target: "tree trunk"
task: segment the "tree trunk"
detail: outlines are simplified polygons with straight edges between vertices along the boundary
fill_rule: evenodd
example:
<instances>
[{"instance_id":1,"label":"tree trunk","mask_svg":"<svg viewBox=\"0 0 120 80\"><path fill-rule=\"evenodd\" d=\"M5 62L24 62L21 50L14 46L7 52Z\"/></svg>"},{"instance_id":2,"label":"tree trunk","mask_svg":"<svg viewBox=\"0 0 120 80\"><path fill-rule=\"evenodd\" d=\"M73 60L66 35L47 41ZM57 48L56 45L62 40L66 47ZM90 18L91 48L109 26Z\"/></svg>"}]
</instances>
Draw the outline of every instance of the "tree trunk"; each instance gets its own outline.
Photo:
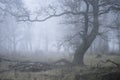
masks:
<instances>
[{"instance_id":1,"label":"tree trunk","mask_svg":"<svg viewBox=\"0 0 120 80\"><path fill-rule=\"evenodd\" d=\"M84 58L84 55L86 51L87 50L83 50L80 46L79 49L78 47L74 55L73 63L76 65L82 65L80 66L84 65L84 60L83 62Z\"/></svg>"},{"instance_id":2,"label":"tree trunk","mask_svg":"<svg viewBox=\"0 0 120 80\"><path fill-rule=\"evenodd\" d=\"M88 40L84 41L76 50L76 51L74 55L73 64L77 65L84 66L84 56L86 52L92 43L94 41L89 42ZM94 39L95 39L94 37L93 41Z\"/></svg>"},{"instance_id":3,"label":"tree trunk","mask_svg":"<svg viewBox=\"0 0 120 80\"><path fill-rule=\"evenodd\" d=\"M88 13L89 7L87 2L86 2L88 9L86 10L85 19L85 31L83 32L85 32L82 38L83 40L82 44L80 44L80 45L76 50L75 54L74 55L73 63L76 65L84 66L82 65L84 65L84 61L82 60L84 60L84 56L86 52L91 45L92 43L95 39L98 33L99 27L99 22L98 18L99 14L98 16L99 10L98 3L99 1L98 0L94 0L93 4L92 2L93 12L93 27L89 35L88 35L87 31L88 33L88 26L89 28L88 21L89 21L88 17Z\"/></svg>"}]
</instances>

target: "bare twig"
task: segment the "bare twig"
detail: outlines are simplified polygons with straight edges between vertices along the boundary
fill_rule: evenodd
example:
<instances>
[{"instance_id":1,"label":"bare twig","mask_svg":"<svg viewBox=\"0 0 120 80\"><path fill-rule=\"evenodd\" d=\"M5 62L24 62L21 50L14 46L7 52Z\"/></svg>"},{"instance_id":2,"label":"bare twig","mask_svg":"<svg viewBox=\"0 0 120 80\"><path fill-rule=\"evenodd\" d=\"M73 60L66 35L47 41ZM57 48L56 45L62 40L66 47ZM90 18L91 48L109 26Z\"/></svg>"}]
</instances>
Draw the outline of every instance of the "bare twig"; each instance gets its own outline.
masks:
<instances>
[{"instance_id":1,"label":"bare twig","mask_svg":"<svg viewBox=\"0 0 120 80\"><path fill-rule=\"evenodd\" d=\"M76 12L78 13L70 11L67 11L62 13L56 14L56 11L55 13L50 15L50 14L46 17L43 19L37 19L39 18L35 19L30 19L30 16L29 15L25 16L19 16L18 21L22 21L27 22L25 21L34 22L42 22L54 17L57 17L62 16L67 14L78 15L84 14L84 12Z\"/></svg>"}]
</instances>

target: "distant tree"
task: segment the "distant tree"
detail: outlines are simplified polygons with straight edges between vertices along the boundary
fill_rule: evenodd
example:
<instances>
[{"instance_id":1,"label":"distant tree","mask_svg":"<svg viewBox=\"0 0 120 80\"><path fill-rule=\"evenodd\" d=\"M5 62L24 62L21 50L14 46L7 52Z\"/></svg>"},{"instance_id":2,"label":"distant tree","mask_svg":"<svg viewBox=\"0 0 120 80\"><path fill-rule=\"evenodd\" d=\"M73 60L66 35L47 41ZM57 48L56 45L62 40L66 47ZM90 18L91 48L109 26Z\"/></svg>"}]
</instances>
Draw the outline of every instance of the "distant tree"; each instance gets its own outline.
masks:
<instances>
[{"instance_id":1,"label":"distant tree","mask_svg":"<svg viewBox=\"0 0 120 80\"><path fill-rule=\"evenodd\" d=\"M115 15L115 19L114 19L113 23L110 24L113 26L110 27L114 32L116 32L114 33L118 35L116 36L118 40L119 50L120 52L120 0L104 0L105 3L110 6L110 8L111 12ZM114 30L115 30L116 31L114 31Z\"/></svg>"},{"instance_id":2,"label":"distant tree","mask_svg":"<svg viewBox=\"0 0 120 80\"><path fill-rule=\"evenodd\" d=\"M109 5L112 10L120 11L120 0L104 0L102 1L106 3L103 4Z\"/></svg>"},{"instance_id":3,"label":"distant tree","mask_svg":"<svg viewBox=\"0 0 120 80\"><path fill-rule=\"evenodd\" d=\"M120 51L120 14L118 12L117 17L115 21L115 26L117 26L113 28L117 30L117 35L119 48L119 53Z\"/></svg>"},{"instance_id":4,"label":"distant tree","mask_svg":"<svg viewBox=\"0 0 120 80\"><path fill-rule=\"evenodd\" d=\"M81 27L81 31L77 33L79 34L78 35L82 36L81 37L81 41L82 40L80 44L77 47L75 52L74 57L73 63L77 65L84 65L83 59L84 57L84 55L88 49L91 45L94 40L99 33L98 30L99 32L99 16L105 13L107 13L108 9L103 11L103 9L101 12L100 7L101 7L100 4L101 4L100 0L73 0L69 1L71 0L65 0L65 5L66 3L68 4L62 7L66 7L65 8L62 13L57 13L55 8L50 6L50 9L54 10L51 12L53 13L49 13L49 14L46 18L42 19L43 20L37 18L33 20L32 18L31 20L29 15L23 17L18 20L20 21L24 21L37 22L35 21L40 22L45 21L50 18L54 17L58 17L64 15L68 16L69 19L69 16L74 16L72 17L76 16L75 20L76 19L77 19L79 23L79 24L77 25ZM82 24L81 22L82 20ZM84 10L81 10L82 9ZM83 25L80 25L81 24Z\"/></svg>"},{"instance_id":5,"label":"distant tree","mask_svg":"<svg viewBox=\"0 0 120 80\"><path fill-rule=\"evenodd\" d=\"M1 4L0 8L0 12L1 16L0 18L1 24L0 22L1 27L0 28L1 32L0 36L1 35L0 39L1 38L0 44L1 42L1 46L4 51L8 51L8 52L12 51L16 52L17 50L18 45L20 42L22 38L23 37L21 32L23 27L25 26L20 27L19 22L16 21L16 20L20 15L24 15L24 11L25 12L23 8L22 9L23 5L23 4L21 0L0 0L0 4Z\"/></svg>"},{"instance_id":6,"label":"distant tree","mask_svg":"<svg viewBox=\"0 0 120 80\"><path fill-rule=\"evenodd\" d=\"M100 26L100 20L99 20L101 16L102 15L109 12L111 9L112 2L109 3L104 0L64 0L63 2L62 9L57 11L57 9L56 8L49 5L49 7L43 11L45 11L45 15L47 12L47 17L43 18L45 19L40 19L37 15L35 19L31 19L31 18L27 11L23 8L21 8L23 12L23 15L19 14L17 14L17 15L12 12L12 14L10 11L6 11L8 12L17 18L18 21L22 21L26 22L24 21L35 22L40 22L48 20L49 18L62 16L65 15L66 15L66 18L76 20L78 24L77 26L81 27L80 28L80 32L79 30L77 34L80 35L80 40L78 41L81 41L76 48L74 56L73 63L77 65L84 65L83 58L84 60L84 56L86 52L96 38L98 34L99 36L100 34L99 30ZM120 6L116 7L119 8L119 7ZM73 24L75 24L74 22ZM62 13L59 13L60 12Z\"/></svg>"}]
</instances>

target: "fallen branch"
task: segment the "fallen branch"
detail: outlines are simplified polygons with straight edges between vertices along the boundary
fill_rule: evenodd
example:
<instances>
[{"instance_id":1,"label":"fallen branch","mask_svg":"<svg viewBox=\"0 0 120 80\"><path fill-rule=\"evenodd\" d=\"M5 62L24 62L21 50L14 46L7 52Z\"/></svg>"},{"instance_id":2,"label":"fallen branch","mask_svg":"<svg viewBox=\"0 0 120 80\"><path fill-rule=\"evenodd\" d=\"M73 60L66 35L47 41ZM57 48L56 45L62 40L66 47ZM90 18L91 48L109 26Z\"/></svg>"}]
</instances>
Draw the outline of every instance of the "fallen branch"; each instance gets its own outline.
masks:
<instances>
[{"instance_id":1,"label":"fallen branch","mask_svg":"<svg viewBox=\"0 0 120 80\"><path fill-rule=\"evenodd\" d=\"M112 63L112 64L116 65L116 67L120 68L120 64L116 63L116 62L109 59L105 60L107 61L102 61L101 59L97 65L97 67L101 66L100 63L104 63L104 64L108 63Z\"/></svg>"},{"instance_id":2,"label":"fallen branch","mask_svg":"<svg viewBox=\"0 0 120 80\"><path fill-rule=\"evenodd\" d=\"M61 59L57 61L52 64L57 64L64 63L65 65L69 65L73 64L69 61L65 59Z\"/></svg>"},{"instance_id":3,"label":"fallen branch","mask_svg":"<svg viewBox=\"0 0 120 80\"><path fill-rule=\"evenodd\" d=\"M109 62L117 66L118 67L120 67L120 64L117 63L109 59L105 61L108 62Z\"/></svg>"},{"instance_id":4,"label":"fallen branch","mask_svg":"<svg viewBox=\"0 0 120 80\"><path fill-rule=\"evenodd\" d=\"M14 63L16 64L11 64L7 67L11 70L25 71L39 72L42 71L50 70L54 68L59 68L72 65L73 64L69 61L65 59L61 59L55 62L49 63L43 62L39 62L25 61L13 60L7 59L2 57L2 59L0 56L0 60L3 61L5 61L13 63Z\"/></svg>"}]
</instances>

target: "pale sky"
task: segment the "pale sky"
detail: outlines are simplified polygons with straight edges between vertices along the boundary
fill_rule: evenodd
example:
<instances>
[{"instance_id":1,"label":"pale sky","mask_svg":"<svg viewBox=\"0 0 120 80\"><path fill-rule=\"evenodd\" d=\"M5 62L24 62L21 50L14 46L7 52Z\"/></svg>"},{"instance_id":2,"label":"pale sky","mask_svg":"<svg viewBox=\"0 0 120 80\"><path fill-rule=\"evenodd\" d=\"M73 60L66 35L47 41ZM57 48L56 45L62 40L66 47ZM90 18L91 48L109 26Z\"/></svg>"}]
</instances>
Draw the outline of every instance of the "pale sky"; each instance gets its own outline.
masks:
<instances>
[{"instance_id":1,"label":"pale sky","mask_svg":"<svg viewBox=\"0 0 120 80\"><path fill-rule=\"evenodd\" d=\"M23 0L27 8L29 8L29 10L36 11L34 10L39 10L40 6L43 7L47 6L47 5L52 3L52 4L56 1L54 0Z\"/></svg>"},{"instance_id":2,"label":"pale sky","mask_svg":"<svg viewBox=\"0 0 120 80\"><path fill-rule=\"evenodd\" d=\"M42 22L38 22L32 23L32 28L34 36L33 43L35 44L33 45L35 49L38 49L39 48L39 44L43 44L44 46L44 43L39 43L39 38L41 37L45 37L43 36L47 34L50 40L51 45L53 41L54 44L55 39L56 41L57 36L61 35L57 33L60 33L58 31L58 27L62 26L60 25L59 24L59 20L60 22L59 18L52 18L50 19L46 20L48 21ZM48 4L53 3L53 5L55 0L23 0L25 4L25 7L33 13L34 13L34 12L39 10L41 6L44 7L46 7Z\"/></svg>"},{"instance_id":3,"label":"pale sky","mask_svg":"<svg viewBox=\"0 0 120 80\"><path fill-rule=\"evenodd\" d=\"M38 45L39 41L38 41L41 36L40 35L41 31L42 32L46 34L50 37L50 41L56 40L57 37L55 37L60 35L62 34L58 34L58 27L63 27L63 26L59 24L59 20L60 22L59 18L53 18L51 19L50 19L44 22L41 22L33 23L32 27L33 29L34 37L35 37L33 41L34 41L35 46L38 47ZM25 4L25 7L33 13L36 11L37 11L41 8L39 7L46 7L47 5L53 3L51 4L55 4L57 0L23 0ZM114 41L115 40L113 40L109 42L110 48L111 50L113 47ZM114 46L115 48L117 45ZM42 34L41 34L42 36L44 35ZM108 17L110 17L109 15Z\"/></svg>"}]
</instances>

